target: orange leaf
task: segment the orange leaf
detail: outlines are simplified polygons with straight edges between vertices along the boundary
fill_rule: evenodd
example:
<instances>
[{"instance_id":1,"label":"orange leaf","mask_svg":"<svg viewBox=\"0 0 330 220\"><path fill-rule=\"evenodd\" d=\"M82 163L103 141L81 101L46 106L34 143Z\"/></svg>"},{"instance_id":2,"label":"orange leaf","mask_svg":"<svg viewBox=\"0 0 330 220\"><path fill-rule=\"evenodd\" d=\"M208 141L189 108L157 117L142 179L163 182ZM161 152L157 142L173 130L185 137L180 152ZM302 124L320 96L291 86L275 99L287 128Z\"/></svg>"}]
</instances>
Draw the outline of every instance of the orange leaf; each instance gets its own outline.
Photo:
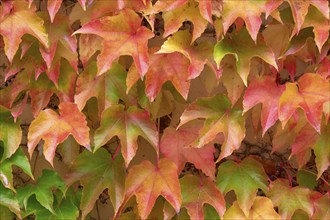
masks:
<instances>
[{"instance_id":1,"label":"orange leaf","mask_svg":"<svg viewBox=\"0 0 330 220\"><path fill-rule=\"evenodd\" d=\"M162 195L174 208L178 212L179 212L182 200L179 181L177 175L177 168L175 164L171 161L167 159L162 159L158 162L158 166L154 166L150 161L145 160L140 164L132 167L129 171L128 175L126 179L126 194L125 201L128 201L135 194L138 205L139 214L142 219L146 219L150 213L152 208L153 207L158 196Z\"/></svg>"},{"instance_id":2,"label":"orange leaf","mask_svg":"<svg viewBox=\"0 0 330 220\"><path fill-rule=\"evenodd\" d=\"M35 120L33 120L29 128L28 139L28 148L30 156L31 157L36 146L42 138L44 141L43 152L47 161L49 161L53 166L53 160L55 153L56 148L58 144L63 142L70 134L75 138L77 142L85 147L90 150L89 128L88 128L85 115L79 111L76 105L72 103L61 103L59 106L59 115L51 109L47 109L42 111Z\"/></svg>"}]
</instances>

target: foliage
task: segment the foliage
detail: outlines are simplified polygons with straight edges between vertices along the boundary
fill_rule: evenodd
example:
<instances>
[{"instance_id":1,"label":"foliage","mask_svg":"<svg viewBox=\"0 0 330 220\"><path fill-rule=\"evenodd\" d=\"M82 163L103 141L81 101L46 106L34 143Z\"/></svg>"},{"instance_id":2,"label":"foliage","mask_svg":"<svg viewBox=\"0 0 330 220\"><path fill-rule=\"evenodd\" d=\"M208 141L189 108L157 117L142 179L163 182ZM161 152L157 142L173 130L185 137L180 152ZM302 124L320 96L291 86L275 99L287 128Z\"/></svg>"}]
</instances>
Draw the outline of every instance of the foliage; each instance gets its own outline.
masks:
<instances>
[{"instance_id":1,"label":"foliage","mask_svg":"<svg viewBox=\"0 0 330 220\"><path fill-rule=\"evenodd\" d=\"M188 219L329 219L330 110L329 31L329 3L325 0L175 0L2 0L0 8L0 56L3 61L0 74L0 198L1 218L70 219Z\"/></svg>"}]
</instances>

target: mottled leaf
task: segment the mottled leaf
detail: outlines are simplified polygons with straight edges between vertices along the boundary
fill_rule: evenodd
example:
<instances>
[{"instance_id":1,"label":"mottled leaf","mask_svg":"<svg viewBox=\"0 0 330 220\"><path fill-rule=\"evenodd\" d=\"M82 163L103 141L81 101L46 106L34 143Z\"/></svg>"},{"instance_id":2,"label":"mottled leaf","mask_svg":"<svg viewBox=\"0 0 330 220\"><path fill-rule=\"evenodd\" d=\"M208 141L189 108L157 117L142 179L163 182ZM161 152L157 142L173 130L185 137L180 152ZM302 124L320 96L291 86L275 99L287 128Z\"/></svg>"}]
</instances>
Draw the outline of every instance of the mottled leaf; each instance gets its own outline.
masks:
<instances>
[{"instance_id":1,"label":"mottled leaf","mask_svg":"<svg viewBox=\"0 0 330 220\"><path fill-rule=\"evenodd\" d=\"M19 145L21 142L22 136L22 132L19 121L15 122L9 110L5 108L0 105L0 141L2 141L4 145L4 151L1 160L2 161L6 159L11 157L19 147Z\"/></svg>"},{"instance_id":2,"label":"mottled leaf","mask_svg":"<svg viewBox=\"0 0 330 220\"><path fill-rule=\"evenodd\" d=\"M201 169L204 173L212 179L214 179L215 171L214 155L215 149L213 145L215 143L210 143L206 145L201 148L193 148L188 146L199 136L199 131L202 127L203 123L200 121L192 121L182 126L177 130L171 127L166 128L161 139L160 144L160 152L166 157L172 161L177 165L179 175L187 162L193 163L197 169Z\"/></svg>"},{"instance_id":3,"label":"mottled leaf","mask_svg":"<svg viewBox=\"0 0 330 220\"><path fill-rule=\"evenodd\" d=\"M322 113L323 109L322 108L324 103L330 100L330 86L329 82L323 79L320 75L316 74L308 73L304 73L297 83L286 83L286 88L281 96L279 104L279 118L282 123L283 128L290 118L294 113L298 107L302 108L304 111L307 119L316 131L320 132L321 124Z\"/></svg>"},{"instance_id":4,"label":"mottled leaf","mask_svg":"<svg viewBox=\"0 0 330 220\"><path fill-rule=\"evenodd\" d=\"M205 204L209 204L213 206L216 210L218 214L222 217L226 209L224 197L213 181L211 179L203 177L197 178L199 177L191 175L187 175L180 179L181 190L183 199L182 206L186 208L191 219L204 219L204 211L203 209Z\"/></svg>"},{"instance_id":5,"label":"mottled leaf","mask_svg":"<svg viewBox=\"0 0 330 220\"><path fill-rule=\"evenodd\" d=\"M45 47L48 47L48 36L45 30L44 26L44 22L35 12L35 7L33 6L29 9L27 1L14 0L16 1L11 2L1 5L0 12L0 33L3 37L4 42L5 46L4 50L6 55L10 62L12 62L21 42L21 38L24 34L28 34L32 35L38 39Z\"/></svg>"},{"instance_id":6,"label":"mottled leaf","mask_svg":"<svg viewBox=\"0 0 330 220\"><path fill-rule=\"evenodd\" d=\"M31 157L36 146L42 138L45 141L43 146L45 158L49 162L53 165L53 160L55 153L56 148L58 144L63 142L71 134L75 138L77 142L85 147L90 150L89 128L87 126L86 118L84 114L80 112L75 104L67 102L68 103L61 103L59 106L59 115L51 109L47 109L42 111L35 120L33 120L29 128L28 139L28 143L29 153Z\"/></svg>"},{"instance_id":7,"label":"mottled leaf","mask_svg":"<svg viewBox=\"0 0 330 220\"><path fill-rule=\"evenodd\" d=\"M91 21L75 32L74 34L94 34L103 38L103 48L100 55L99 54L97 62L98 70L98 76L111 68L113 62L122 55L131 55L138 70L142 78L148 70L148 49L147 45L148 39L152 38L154 35L150 30L143 26L141 24L142 19L133 11L129 9L125 9L117 15L104 17L96 20Z\"/></svg>"},{"instance_id":8,"label":"mottled leaf","mask_svg":"<svg viewBox=\"0 0 330 220\"><path fill-rule=\"evenodd\" d=\"M80 209L82 210L82 218L84 219L88 213L92 210L96 201L101 193L107 188L116 213L121 204L124 196L124 188L126 171L125 170L124 161L120 155L117 155L114 160L109 153L105 149L101 148L94 153L94 154L88 151L85 151L76 158L73 162L68 174L65 176L66 182L69 186L75 182L80 180L80 183L83 187Z\"/></svg>"},{"instance_id":9,"label":"mottled leaf","mask_svg":"<svg viewBox=\"0 0 330 220\"><path fill-rule=\"evenodd\" d=\"M177 168L174 163L167 159L160 159L157 166L154 166L150 161L146 160L141 163L141 164L133 166L129 171L128 175L126 179L126 194L125 201L135 195L138 206L139 215L142 219L146 219L155 203L157 197L161 195L175 208L176 212L179 212L182 200L181 196L180 187L179 181L177 175Z\"/></svg>"},{"instance_id":10,"label":"mottled leaf","mask_svg":"<svg viewBox=\"0 0 330 220\"><path fill-rule=\"evenodd\" d=\"M276 63L274 54L271 49L266 46L260 39L255 43L249 35L246 29L242 28L239 32L231 37L227 35L225 38L217 43L214 49L214 58L219 68L221 60L227 55L230 54L235 56L236 60L237 72L241 77L245 85L247 85L247 81L250 70L250 62L253 57L258 57L262 59L267 63L271 65L277 69L277 65Z\"/></svg>"},{"instance_id":11,"label":"mottled leaf","mask_svg":"<svg viewBox=\"0 0 330 220\"><path fill-rule=\"evenodd\" d=\"M204 127L200 130L198 139L193 143L192 142L192 147L199 148L209 143L215 139L218 134L223 133L224 137L224 141L221 148L221 153L218 159L218 162L225 157L229 156L234 150L240 148L241 142L245 136L245 120L242 116L242 111L237 109L231 109L231 104L227 97L221 94L216 95L216 96L208 98L203 98L199 99L187 107L183 113L180 119L181 121L179 127L184 124L192 120L200 118L205 119Z\"/></svg>"},{"instance_id":12,"label":"mottled leaf","mask_svg":"<svg viewBox=\"0 0 330 220\"><path fill-rule=\"evenodd\" d=\"M148 142L152 144L158 155L158 135L156 127L154 123L150 119L149 113L134 106L125 109L124 105L118 104L120 105L113 105L108 108L103 112L101 120L101 125L95 132L94 140L95 146L94 151L96 150L108 142L112 137L116 136L120 139L121 149L122 154L125 160L126 167L135 155L138 147L137 142L138 136L141 136L147 140Z\"/></svg>"},{"instance_id":13,"label":"mottled leaf","mask_svg":"<svg viewBox=\"0 0 330 220\"><path fill-rule=\"evenodd\" d=\"M235 192L238 204L240 208L247 217L249 215L249 211L253 205L256 198L256 194L258 189L262 189L265 194L268 190L267 176L263 168L262 164L255 160L248 157L239 163L229 160L221 164L218 170L217 181L217 185L220 190L225 194L232 190ZM244 184L244 186L241 185Z\"/></svg>"},{"instance_id":14,"label":"mottled leaf","mask_svg":"<svg viewBox=\"0 0 330 220\"><path fill-rule=\"evenodd\" d=\"M226 212L223 219L226 220L238 219L242 220L247 219L245 220L251 219L260 220L264 219L281 220L281 217L274 209L272 201L266 197L256 197L254 201L253 205L252 205L248 215L245 215L244 213L236 200L233 204Z\"/></svg>"},{"instance_id":15,"label":"mottled leaf","mask_svg":"<svg viewBox=\"0 0 330 220\"><path fill-rule=\"evenodd\" d=\"M285 179L278 179L270 184L270 191L268 197L273 201L274 205L278 207L279 213L283 219L290 219L296 210L300 209L304 211L311 217L314 211L313 204L310 198L311 191L307 188L301 187L300 186L292 187L289 185L289 181Z\"/></svg>"}]
</instances>

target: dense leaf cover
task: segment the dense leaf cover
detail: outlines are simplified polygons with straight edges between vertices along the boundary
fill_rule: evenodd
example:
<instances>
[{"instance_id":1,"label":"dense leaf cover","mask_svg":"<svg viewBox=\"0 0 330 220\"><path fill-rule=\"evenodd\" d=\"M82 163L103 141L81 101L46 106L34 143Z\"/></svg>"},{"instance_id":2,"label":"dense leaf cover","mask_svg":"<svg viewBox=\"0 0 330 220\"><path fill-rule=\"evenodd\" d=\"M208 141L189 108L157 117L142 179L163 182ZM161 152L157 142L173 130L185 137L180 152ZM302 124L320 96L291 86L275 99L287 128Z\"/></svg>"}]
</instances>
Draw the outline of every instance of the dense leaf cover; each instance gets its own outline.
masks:
<instances>
[{"instance_id":1,"label":"dense leaf cover","mask_svg":"<svg viewBox=\"0 0 330 220\"><path fill-rule=\"evenodd\" d=\"M24 218L45 219L266 219L330 219L329 167L330 163L329 4L326 0L94 0L2 0L0 8L0 44L2 64L0 75L0 219ZM38 166L37 158L44 163Z\"/></svg>"}]
</instances>

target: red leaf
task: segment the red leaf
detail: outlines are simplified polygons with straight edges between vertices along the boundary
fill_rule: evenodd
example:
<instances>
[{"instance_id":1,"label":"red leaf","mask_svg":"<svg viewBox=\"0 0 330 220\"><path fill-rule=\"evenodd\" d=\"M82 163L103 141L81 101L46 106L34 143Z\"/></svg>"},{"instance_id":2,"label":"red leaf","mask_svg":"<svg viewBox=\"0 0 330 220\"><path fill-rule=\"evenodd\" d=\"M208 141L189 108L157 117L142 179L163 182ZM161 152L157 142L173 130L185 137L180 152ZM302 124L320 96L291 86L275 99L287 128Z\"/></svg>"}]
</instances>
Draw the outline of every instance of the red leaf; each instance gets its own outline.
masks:
<instances>
[{"instance_id":1,"label":"red leaf","mask_svg":"<svg viewBox=\"0 0 330 220\"><path fill-rule=\"evenodd\" d=\"M171 127L166 128L162 137L160 144L160 150L163 155L171 160L177 165L179 175L187 162L193 163L197 169L200 169L208 176L214 181L215 170L214 155L215 149L213 145L213 142L206 145L201 148L193 148L188 145L198 138L199 131L202 127L201 121L194 121L182 126L177 130Z\"/></svg>"},{"instance_id":2,"label":"red leaf","mask_svg":"<svg viewBox=\"0 0 330 220\"><path fill-rule=\"evenodd\" d=\"M263 136L269 128L274 125L278 118L278 107L280 98L284 90L284 86L280 85L277 85L274 78L270 76L266 76L255 79L251 82L246 91L243 99L243 109L244 107L243 113L247 111L259 103L262 103L261 123L263 129L262 134Z\"/></svg>"},{"instance_id":3,"label":"red leaf","mask_svg":"<svg viewBox=\"0 0 330 220\"><path fill-rule=\"evenodd\" d=\"M142 19L133 11L129 9L125 9L117 15L104 17L90 22L85 25L74 33L75 34L81 33L82 34L95 34L103 38L103 48L100 55L98 57L98 76L110 69L113 61L123 55L131 55L138 70L142 78L148 70L148 49L147 45L148 39L152 38L154 35L150 30L143 26L141 26Z\"/></svg>"}]
</instances>

